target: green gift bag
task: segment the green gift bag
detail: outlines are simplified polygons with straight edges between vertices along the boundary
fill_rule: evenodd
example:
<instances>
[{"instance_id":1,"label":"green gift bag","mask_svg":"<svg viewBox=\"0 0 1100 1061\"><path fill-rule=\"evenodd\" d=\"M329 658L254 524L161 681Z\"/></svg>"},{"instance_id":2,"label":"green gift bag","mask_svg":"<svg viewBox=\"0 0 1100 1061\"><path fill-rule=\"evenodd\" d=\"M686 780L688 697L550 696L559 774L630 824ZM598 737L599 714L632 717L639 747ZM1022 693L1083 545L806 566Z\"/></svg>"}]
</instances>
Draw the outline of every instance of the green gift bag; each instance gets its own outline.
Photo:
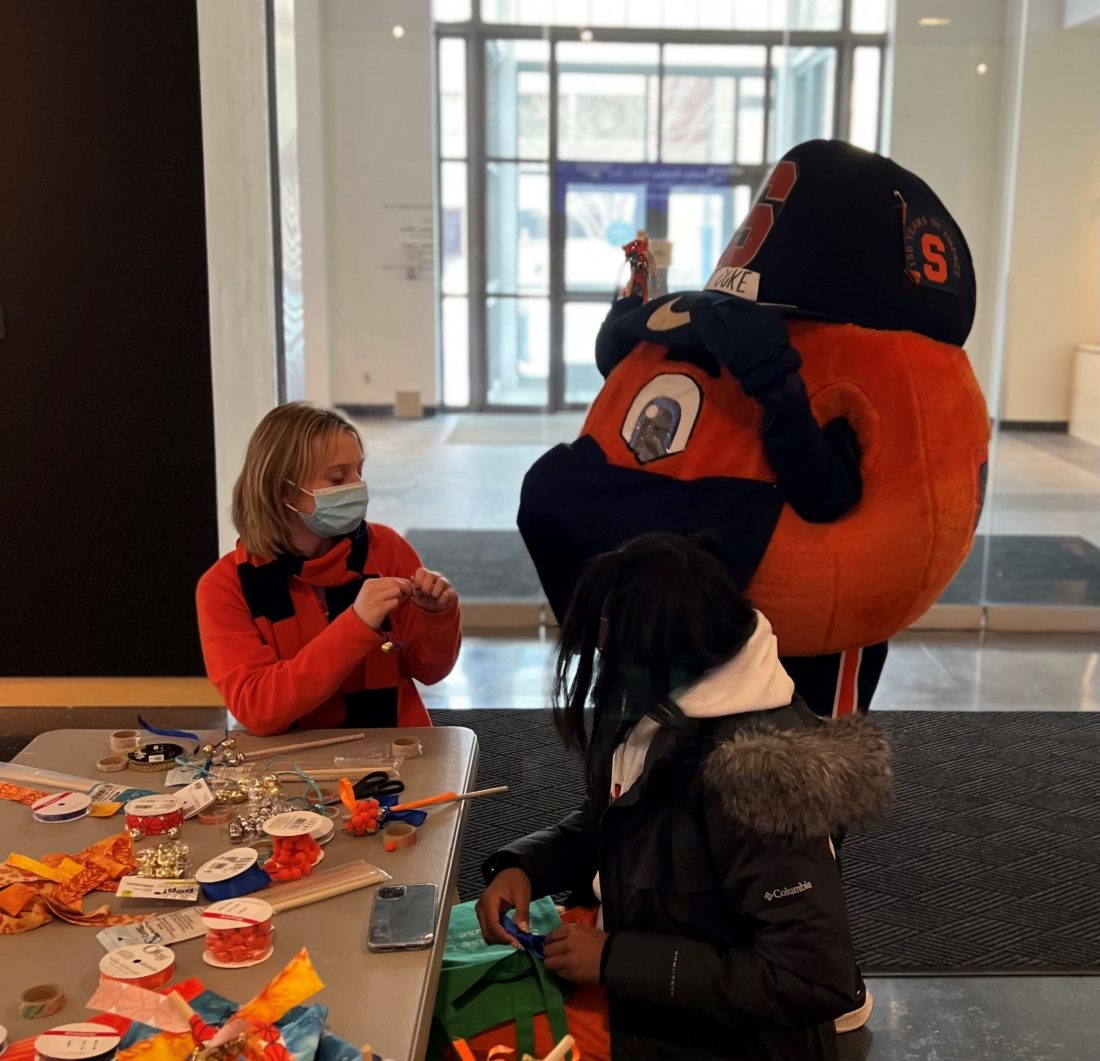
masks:
<instances>
[{"instance_id":1,"label":"green gift bag","mask_svg":"<svg viewBox=\"0 0 1100 1061\"><path fill-rule=\"evenodd\" d=\"M435 1009L429 1058L440 1058L448 1045L461 1042L504 1023L514 1022L518 1056L534 1052L534 1016L545 1012L556 1042L568 1033L563 995L557 980L547 972L542 962L510 946L485 944L475 913L475 901L454 906L451 912ZM562 923L550 897L531 902L529 909L531 933L546 935Z\"/></svg>"}]
</instances>

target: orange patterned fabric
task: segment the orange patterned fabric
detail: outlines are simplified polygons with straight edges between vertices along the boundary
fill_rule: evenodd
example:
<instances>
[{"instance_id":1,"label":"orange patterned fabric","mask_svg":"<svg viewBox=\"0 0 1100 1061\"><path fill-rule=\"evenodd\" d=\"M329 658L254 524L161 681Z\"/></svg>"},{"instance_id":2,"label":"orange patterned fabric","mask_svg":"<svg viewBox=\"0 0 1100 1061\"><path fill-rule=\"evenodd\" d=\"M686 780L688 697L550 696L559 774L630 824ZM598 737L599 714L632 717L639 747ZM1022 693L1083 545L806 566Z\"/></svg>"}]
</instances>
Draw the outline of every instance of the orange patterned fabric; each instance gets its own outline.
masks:
<instances>
[{"instance_id":1,"label":"orange patterned fabric","mask_svg":"<svg viewBox=\"0 0 1100 1061\"><path fill-rule=\"evenodd\" d=\"M138 922L145 918L145 914L113 914L106 904L88 912L83 909L83 896L97 890L114 893L120 877L133 872L136 867L132 842L127 834L120 833L101 840L75 855L54 853L43 856L40 861L44 866L56 868L70 861L80 866L80 871L63 883L48 881L11 866L0 866L0 887L17 885L34 890L34 898L24 902L18 913L13 914L5 908L0 915L0 935L26 932L47 923L55 917L72 924L100 927Z\"/></svg>"},{"instance_id":2,"label":"orange patterned fabric","mask_svg":"<svg viewBox=\"0 0 1100 1061\"><path fill-rule=\"evenodd\" d=\"M0 799L21 803L29 806L48 795L47 791L29 789L18 785L0 781Z\"/></svg>"},{"instance_id":3,"label":"orange patterned fabric","mask_svg":"<svg viewBox=\"0 0 1100 1061\"><path fill-rule=\"evenodd\" d=\"M38 894L38 889L31 885L22 883L13 883L4 888L0 893L0 910L12 917L18 916L22 911Z\"/></svg>"}]
</instances>

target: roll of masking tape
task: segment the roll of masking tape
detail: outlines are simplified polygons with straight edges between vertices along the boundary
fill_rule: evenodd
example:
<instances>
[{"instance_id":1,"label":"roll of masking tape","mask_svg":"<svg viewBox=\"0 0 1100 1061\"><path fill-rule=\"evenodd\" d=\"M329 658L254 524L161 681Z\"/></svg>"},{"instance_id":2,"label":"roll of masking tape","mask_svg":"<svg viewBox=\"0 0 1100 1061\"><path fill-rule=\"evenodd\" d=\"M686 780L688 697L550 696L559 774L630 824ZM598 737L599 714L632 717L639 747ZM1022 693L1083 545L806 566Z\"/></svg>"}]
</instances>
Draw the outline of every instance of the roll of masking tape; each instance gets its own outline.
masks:
<instances>
[{"instance_id":1,"label":"roll of masking tape","mask_svg":"<svg viewBox=\"0 0 1100 1061\"><path fill-rule=\"evenodd\" d=\"M45 984L33 987L23 992L20 998L18 1009L19 1016L25 1019L34 1019L52 1016L61 1010L65 1003L65 997L60 987L55 984Z\"/></svg>"},{"instance_id":2,"label":"roll of masking tape","mask_svg":"<svg viewBox=\"0 0 1100 1061\"><path fill-rule=\"evenodd\" d=\"M401 759L416 758L422 754L422 746L419 738L410 736L403 736L394 739L391 744L391 754L394 758Z\"/></svg>"},{"instance_id":3,"label":"roll of masking tape","mask_svg":"<svg viewBox=\"0 0 1100 1061\"><path fill-rule=\"evenodd\" d=\"M384 846L386 851L390 852L400 848L410 847L417 842L416 828L406 823L399 822L391 825L384 831Z\"/></svg>"},{"instance_id":4,"label":"roll of masking tape","mask_svg":"<svg viewBox=\"0 0 1100 1061\"><path fill-rule=\"evenodd\" d=\"M100 772L109 773L118 772L126 769L130 763L126 755L118 754L101 757L96 764L96 769Z\"/></svg>"},{"instance_id":5,"label":"roll of masking tape","mask_svg":"<svg viewBox=\"0 0 1100 1061\"><path fill-rule=\"evenodd\" d=\"M138 730L129 729L116 731L110 735L110 747L112 752L128 752L139 747L141 736Z\"/></svg>"}]
</instances>

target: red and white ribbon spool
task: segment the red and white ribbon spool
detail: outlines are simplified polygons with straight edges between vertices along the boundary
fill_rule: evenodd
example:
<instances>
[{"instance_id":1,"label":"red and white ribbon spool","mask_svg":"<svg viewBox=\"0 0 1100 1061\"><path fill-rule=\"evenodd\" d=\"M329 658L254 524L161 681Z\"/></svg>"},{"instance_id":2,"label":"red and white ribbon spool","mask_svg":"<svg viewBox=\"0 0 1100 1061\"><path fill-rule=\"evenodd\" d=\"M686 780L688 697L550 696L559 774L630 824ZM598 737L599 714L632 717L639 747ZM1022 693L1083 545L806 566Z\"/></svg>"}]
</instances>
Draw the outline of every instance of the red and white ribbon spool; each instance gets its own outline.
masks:
<instances>
[{"instance_id":1,"label":"red and white ribbon spool","mask_svg":"<svg viewBox=\"0 0 1100 1061\"><path fill-rule=\"evenodd\" d=\"M150 944L122 947L110 952L101 959L99 965L101 982L111 981L129 984L150 990L154 990L169 982L175 974L175 955L166 947Z\"/></svg>"}]
</instances>

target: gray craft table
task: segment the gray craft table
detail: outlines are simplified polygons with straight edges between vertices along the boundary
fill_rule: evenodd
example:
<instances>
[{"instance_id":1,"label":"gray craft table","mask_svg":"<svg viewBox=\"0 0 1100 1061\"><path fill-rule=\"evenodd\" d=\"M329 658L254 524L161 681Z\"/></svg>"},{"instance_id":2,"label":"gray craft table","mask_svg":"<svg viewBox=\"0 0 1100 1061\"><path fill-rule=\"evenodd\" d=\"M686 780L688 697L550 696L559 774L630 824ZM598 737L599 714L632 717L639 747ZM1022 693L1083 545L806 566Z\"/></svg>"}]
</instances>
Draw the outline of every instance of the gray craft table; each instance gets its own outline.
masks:
<instances>
[{"instance_id":1,"label":"gray craft table","mask_svg":"<svg viewBox=\"0 0 1100 1061\"><path fill-rule=\"evenodd\" d=\"M376 885L276 915L274 955L255 968L220 970L202 962L202 938L175 944L177 979L199 977L206 986L241 1004L249 999L304 945L326 987L311 1000L328 1005L330 1029L356 1046L369 1043L376 1052L399 1061L419 1061L425 1054L449 916L449 897L454 891L468 804L464 801L431 809L414 846L385 854L381 836L354 838L339 830L326 848L321 869L363 858L392 874L393 883L435 882L440 887L435 946L430 950L374 954L364 950L364 938ZM61 1023L88 1020L94 1015L83 1006L98 984L98 961L106 951L96 938L97 929L55 921L27 933L0 937L0 1019L13 1042ZM362 746L387 742L398 733L420 735L425 754L400 766L408 800L448 791L470 791L476 774L477 740L472 731L457 726L419 730L371 730L365 742L347 743L300 753L314 761L324 755L363 756ZM36 823L25 805L0 800L0 860L13 850L37 858L52 852L73 853L124 828L122 815L56 824ZM162 790L164 774L129 771L97 776L94 761L109 752L107 730L52 731L34 738L15 762L139 788ZM17 1015L17 996L29 986L51 982L62 986L68 1002L55 1017L28 1021ZM186 822L179 838L190 846L195 867L232 846L222 826L203 826L194 819ZM153 913L186 908L184 903L122 901L100 891L85 898L86 910L106 901L116 911ZM241 735L237 745L250 748L340 734L334 729L262 739ZM305 786L292 786L287 791L297 795ZM139 850L154 841L140 841Z\"/></svg>"}]
</instances>

